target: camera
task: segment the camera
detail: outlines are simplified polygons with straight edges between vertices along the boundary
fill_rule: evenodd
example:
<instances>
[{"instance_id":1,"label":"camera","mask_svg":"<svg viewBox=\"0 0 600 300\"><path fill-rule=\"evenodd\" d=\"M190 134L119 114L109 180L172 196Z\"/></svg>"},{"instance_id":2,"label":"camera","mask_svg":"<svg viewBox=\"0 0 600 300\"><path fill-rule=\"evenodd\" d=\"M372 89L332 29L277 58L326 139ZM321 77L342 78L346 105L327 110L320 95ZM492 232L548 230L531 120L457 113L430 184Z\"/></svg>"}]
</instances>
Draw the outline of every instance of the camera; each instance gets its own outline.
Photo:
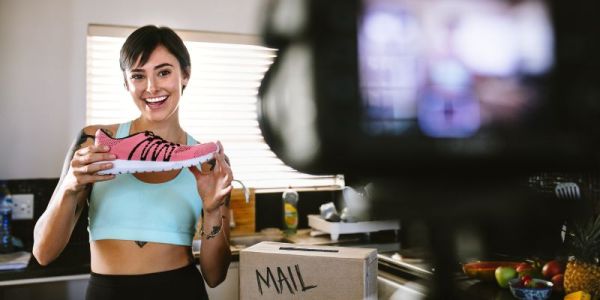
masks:
<instances>
[{"instance_id":1,"label":"camera","mask_svg":"<svg viewBox=\"0 0 600 300\"><path fill-rule=\"evenodd\" d=\"M303 172L318 174L336 173L385 176L390 175L463 172L477 175L526 173L543 170L583 170L597 167L600 112L600 85L596 84L600 33L600 22L592 15L598 5L591 1L491 0L349 0L307 1L279 0L271 3L265 19L264 38L266 45L278 49L278 56L263 80L259 92L259 123L266 141L285 163Z\"/></svg>"}]
</instances>

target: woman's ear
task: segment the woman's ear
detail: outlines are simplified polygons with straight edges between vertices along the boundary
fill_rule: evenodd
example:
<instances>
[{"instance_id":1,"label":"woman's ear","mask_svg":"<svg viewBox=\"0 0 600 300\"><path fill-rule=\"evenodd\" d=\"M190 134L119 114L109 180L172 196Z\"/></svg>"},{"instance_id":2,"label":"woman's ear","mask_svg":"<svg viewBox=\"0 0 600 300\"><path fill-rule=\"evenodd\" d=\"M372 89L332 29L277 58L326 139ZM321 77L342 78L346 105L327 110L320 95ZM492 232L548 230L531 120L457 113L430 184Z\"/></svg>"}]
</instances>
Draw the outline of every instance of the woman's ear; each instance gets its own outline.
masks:
<instances>
[{"instance_id":1,"label":"woman's ear","mask_svg":"<svg viewBox=\"0 0 600 300\"><path fill-rule=\"evenodd\" d=\"M186 67L183 73L183 77L182 84L183 86L187 86L189 79L191 75L191 67Z\"/></svg>"},{"instance_id":2,"label":"woman's ear","mask_svg":"<svg viewBox=\"0 0 600 300\"><path fill-rule=\"evenodd\" d=\"M127 82L127 78L125 72L123 72L123 85L126 91L129 91L128 83Z\"/></svg>"},{"instance_id":3,"label":"woman's ear","mask_svg":"<svg viewBox=\"0 0 600 300\"><path fill-rule=\"evenodd\" d=\"M182 82L182 92L184 91L188 84L191 72L191 68L189 67L188 67L184 69L182 73L183 77Z\"/></svg>"}]
</instances>

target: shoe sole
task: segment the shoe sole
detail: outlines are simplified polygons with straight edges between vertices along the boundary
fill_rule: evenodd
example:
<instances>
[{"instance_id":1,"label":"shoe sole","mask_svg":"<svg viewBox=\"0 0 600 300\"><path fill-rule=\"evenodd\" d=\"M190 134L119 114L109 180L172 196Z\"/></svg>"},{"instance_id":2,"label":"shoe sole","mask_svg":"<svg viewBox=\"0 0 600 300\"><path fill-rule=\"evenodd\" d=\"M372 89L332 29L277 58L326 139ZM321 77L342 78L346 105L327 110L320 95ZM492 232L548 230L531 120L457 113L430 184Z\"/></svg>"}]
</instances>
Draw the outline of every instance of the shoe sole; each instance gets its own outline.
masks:
<instances>
[{"instance_id":1,"label":"shoe sole","mask_svg":"<svg viewBox=\"0 0 600 300\"><path fill-rule=\"evenodd\" d=\"M211 153L200 157L179 161L146 161L124 160L118 160L98 162L94 164L105 163L113 163L113 168L99 171L96 173L101 175L133 173L148 172L161 172L184 168L201 164L213 158L215 153Z\"/></svg>"}]
</instances>

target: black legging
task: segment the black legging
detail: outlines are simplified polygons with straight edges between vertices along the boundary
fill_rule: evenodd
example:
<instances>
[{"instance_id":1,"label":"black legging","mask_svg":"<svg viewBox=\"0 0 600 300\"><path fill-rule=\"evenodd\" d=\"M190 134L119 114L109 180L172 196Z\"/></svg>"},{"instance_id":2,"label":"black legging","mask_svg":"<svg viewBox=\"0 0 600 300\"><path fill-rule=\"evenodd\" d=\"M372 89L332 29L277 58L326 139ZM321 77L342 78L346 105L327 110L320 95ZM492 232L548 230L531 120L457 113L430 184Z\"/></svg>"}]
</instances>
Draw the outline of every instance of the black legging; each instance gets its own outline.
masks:
<instances>
[{"instance_id":1,"label":"black legging","mask_svg":"<svg viewBox=\"0 0 600 300\"><path fill-rule=\"evenodd\" d=\"M173 270L155 273L139 275L107 275L92 273L89 282L86 294L86 300L107 300L162 299L208 299L202 275L193 263L188 266Z\"/></svg>"}]
</instances>

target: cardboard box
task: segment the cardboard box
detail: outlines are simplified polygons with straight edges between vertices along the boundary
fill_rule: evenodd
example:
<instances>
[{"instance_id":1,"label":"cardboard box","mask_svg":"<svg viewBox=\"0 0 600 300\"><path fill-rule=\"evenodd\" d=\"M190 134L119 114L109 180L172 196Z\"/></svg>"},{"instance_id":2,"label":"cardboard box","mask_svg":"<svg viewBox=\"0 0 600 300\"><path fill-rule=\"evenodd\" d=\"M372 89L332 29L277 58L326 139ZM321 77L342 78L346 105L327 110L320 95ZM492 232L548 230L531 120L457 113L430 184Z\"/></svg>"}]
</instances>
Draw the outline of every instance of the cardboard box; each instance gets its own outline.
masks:
<instances>
[{"instance_id":1,"label":"cardboard box","mask_svg":"<svg viewBox=\"0 0 600 300\"><path fill-rule=\"evenodd\" d=\"M336 299L377 299L377 249L321 246L311 246L272 242L262 242L240 251L240 299Z\"/></svg>"}]
</instances>

